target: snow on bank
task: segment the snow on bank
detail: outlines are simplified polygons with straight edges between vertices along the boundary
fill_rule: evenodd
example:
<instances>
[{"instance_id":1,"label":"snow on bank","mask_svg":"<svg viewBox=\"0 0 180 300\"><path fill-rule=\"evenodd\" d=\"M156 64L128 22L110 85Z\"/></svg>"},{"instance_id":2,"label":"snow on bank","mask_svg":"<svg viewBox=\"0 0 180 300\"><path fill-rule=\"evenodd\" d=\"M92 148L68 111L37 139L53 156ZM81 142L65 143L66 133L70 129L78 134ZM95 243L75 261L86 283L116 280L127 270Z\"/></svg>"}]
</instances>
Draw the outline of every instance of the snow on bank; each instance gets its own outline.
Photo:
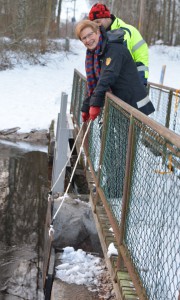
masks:
<instances>
[{"instance_id":1,"label":"snow on bank","mask_svg":"<svg viewBox=\"0 0 180 300\"><path fill-rule=\"evenodd\" d=\"M167 86L177 89L180 89L180 46L173 47L162 45L154 45L156 46L151 46L149 49L149 80L150 82L159 83L161 74L162 66L166 64L166 68L164 80L164 85Z\"/></svg>"},{"instance_id":2,"label":"snow on bank","mask_svg":"<svg viewBox=\"0 0 180 300\"><path fill-rule=\"evenodd\" d=\"M72 51L70 53L60 52L50 54L49 52L43 59L47 61L47 66L42 66L38 65L32 66L26 63L17 66L12 70L0 71L0 87L1 93L0 102L1 106L0 113L0 130L17 126L21 128L20 132L28 132L32 129L48 129L52 119L56 119L57 115L59 111L61 94L63 92L67 93L69 101L70 102L73 78L74 68L81 70L84 63L84 50L81 44L76 41L71 41L71 47Z\"/></svg>"},{"instance_id":3,"label":"snow on bank","mask_svg":"<svg viewBox=\"0 0 180 300\"><path fill-rule=\"evenodd\" d=\"M0 71L0 89L1 93L0 102L1 107L0 112L0 130L19 126L22 132L28 132L32 129L48 129L52 119L57 119L57 115L59 111L61 94L63 92L67 93L69 104L71 100L71 96L74 68L78 69L83 74L85 74L84 62L85 54L85 48L80 41L76 40L70 40L71 52L67 53L66 52L48 53L43 56L43 61L47 61L45 66L39 65L32 66L25 62L18 65L12 70ZM150 72L149 81L159 83L161 73L162 65L166 64L166 71L164 83L165 85L179 89L180 87L180 81L179 77L180 71L180 58L178 54L180 51L180 47L169 47L160 45L150 47Z\"/></svg>"}]
</instances>

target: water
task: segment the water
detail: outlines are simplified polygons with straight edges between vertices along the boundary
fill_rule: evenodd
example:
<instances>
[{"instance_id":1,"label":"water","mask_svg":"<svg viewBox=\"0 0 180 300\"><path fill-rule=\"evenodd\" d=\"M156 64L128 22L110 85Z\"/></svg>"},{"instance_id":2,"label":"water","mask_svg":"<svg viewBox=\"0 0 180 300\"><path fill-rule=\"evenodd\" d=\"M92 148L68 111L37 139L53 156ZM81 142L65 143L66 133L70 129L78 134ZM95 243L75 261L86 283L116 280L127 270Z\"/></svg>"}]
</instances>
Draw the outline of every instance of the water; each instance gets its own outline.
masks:
<instances>
[{"instance_id":1,"label":"water","mask_svg":"<svg viewBox=\"0 0 180 300\"><path fill-rule=\"evenodd\" d=\"M43 299L42 272L44 233L44 228L47 205L48 179L48 168L47 147L23 143L13 143L4 141L0 141L0 231L0 300L12 300L23 299L30 300Z\"/></svg>"}]
</instances>

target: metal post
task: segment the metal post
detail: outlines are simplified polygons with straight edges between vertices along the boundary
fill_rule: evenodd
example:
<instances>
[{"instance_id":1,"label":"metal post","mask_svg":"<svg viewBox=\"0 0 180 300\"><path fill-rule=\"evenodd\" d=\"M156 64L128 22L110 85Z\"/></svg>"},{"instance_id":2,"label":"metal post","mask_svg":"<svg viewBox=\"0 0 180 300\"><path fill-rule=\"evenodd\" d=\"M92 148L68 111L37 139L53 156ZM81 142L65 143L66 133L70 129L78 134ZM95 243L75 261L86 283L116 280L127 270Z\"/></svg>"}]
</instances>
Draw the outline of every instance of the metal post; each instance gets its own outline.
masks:
<instances>
[{"instance_id":1,"label":"metal post","mask_svg":"<svg viewBox=\"0 0 180 300\"><path fill-rule=\"evenodd\" d=\"M165 73L166 67L166 65L163 65L162 68L160 80L160 84L163 85ZM155 110L159 111L160 105L161 96L162 88L159 93L159 97L157 103L157 109Z\"/></svg>"},{"instance_id":2,"label":"metal post","mask_svg":"<svg viewBox=\"0 0 180 300\"><path fill-rule=\"evenodd\" d=\"M143 25L144 21L143 23L145 11L145 0L140 0L140 8L139 21L138 28L142 35L143 35Z\"/></svg>"},{"instance_id":3,"label":"metal post","mask_svg":"<svg viewBox=\"0 0 180 300\"><path fill-rule=\"evenodd\" d=\"M68 148L69 130L67 127L66 113L67 105L67 101L68 95L63 92L61 95L60 112L58 115L57 129L56 132L56 139L54 153L53 169L52 180L52 190L53 194L56 193L63 193L64 191L65 169L59 179L58 178L66 163L68 158Z\"/></svg>"},{"instance_id":4,"label":"metal post","mask_svg":"<svg viewBox=\"0 0 180 300\"><path fill-rule=\"evenodd\" d=\"M66 15L66 37L68 37L68 9L70 8L67 8Z\"/></svg>"}]
</instances>

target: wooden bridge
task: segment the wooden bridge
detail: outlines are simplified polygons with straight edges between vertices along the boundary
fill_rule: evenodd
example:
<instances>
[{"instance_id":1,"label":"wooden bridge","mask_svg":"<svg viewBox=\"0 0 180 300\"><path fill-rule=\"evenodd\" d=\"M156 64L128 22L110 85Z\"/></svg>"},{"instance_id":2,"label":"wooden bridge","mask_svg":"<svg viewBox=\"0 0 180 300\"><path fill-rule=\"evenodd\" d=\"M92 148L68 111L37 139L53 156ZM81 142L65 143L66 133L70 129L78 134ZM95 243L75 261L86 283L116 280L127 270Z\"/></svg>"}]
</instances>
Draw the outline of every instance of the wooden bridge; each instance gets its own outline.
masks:
<instances>
[{"instance_id":1,"label":"wooden bridge","mask_svg":"<svg viewBox=\"0 0 180 300\"><path fill-rule=\"evenodd\" d=\"M88 132L81 155L85 157L82 162L90 190L89 200L91 204L93 214L104 255L113 283L117 299L130 300L136 299L179 300L180 294L179 290L180 278L179 250L180 238L179 231L180 195L179 191L180 183L180 126L178 116L180 116L179 91L153 84L149 84L149 92L153 103L158 110L152 118L146 116L111 94L107 92L104 113L92 123ZM86 131L86 125L82 125L80 109L85 94L86 84L86 79L75 69L71 103L71 122L69 117L65 118L70 130L62 129L66 137L61 139L64 148L64 140L66 140L66 155L69 137L75 139L81 127ZM112 242L118 251L118 256L107 257L108 247ZM54 172L52 185L57 181L55 192L62 191L62 182L58 183L58 172ZM83 136L81 136L76 148L79 153ZM43 274L47 274L47 265L52 265L47 263ZM162 107L167 113L161 117L162 111ZM56 169L61 172L56 160ZM163 95L165 95L166 101L164 102ZM59 148L60 154L64 151ZM94 184L97 188L94 193ZM108 229L112 227L113 233ZM52 267L52 277L54 271Z\"/></svg>"}]
</instances>

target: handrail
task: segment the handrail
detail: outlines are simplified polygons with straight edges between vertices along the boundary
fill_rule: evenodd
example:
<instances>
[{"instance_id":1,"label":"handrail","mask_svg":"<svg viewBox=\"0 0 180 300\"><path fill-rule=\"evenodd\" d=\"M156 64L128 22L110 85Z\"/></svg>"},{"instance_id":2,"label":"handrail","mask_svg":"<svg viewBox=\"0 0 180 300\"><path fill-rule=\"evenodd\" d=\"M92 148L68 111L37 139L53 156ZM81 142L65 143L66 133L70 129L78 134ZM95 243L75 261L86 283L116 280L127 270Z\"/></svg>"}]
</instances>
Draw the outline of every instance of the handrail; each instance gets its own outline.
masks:
<instances>
[{"instance_id":1,"label":"handrail","mask_svg":"<svg viewBox=\"0 0 180 300\"><path fill-rule=\"evenodd\" d=\"M177 233L179 228L178 221L178 213L180 209L179 179L180 173L180 135L169 129L150 117L145 115L110 93L106 93L103 126L99 124L98 118L92 122L88 139L84 149L89 167L96 186L96 197L93 201L94 209L97 215L97 219L102 220L98 215L99 205L103 208L112 227L119 254L117 258L116 269L116 277L122 271L128 273L133 283L139 299L161 299L161 296L171 300L176 300L176 287L178 283L177 277L179 265L177 260L180 238ZM82 87L82 81L86 82L85 77L76 70L74 76L75 81L71 110L74 119L78 125L81 113L78 109L85 94L85 83ZM168 107L166 119L170 120L173 113L174 103L176 106L176 113L179 113L178 102L171 95L172 91L177 91L170 88L167 92L170 103L166 100ZM151 88L160 86L156 84L151 84ZM75 86L81 84L80 88Z\"/></svg>"},{"instance_id":2,"label":"handrail","mask_svg":"<svg viewBox=\"0 0 180 300\"><path fill-rule=\"evenodd\" d=\"M119 98L108 92L106 97L108 97L112 99L116 104L120 106L127 111L133 116L147 125L153 129L158 133L161 135L162 135L173 144L175 144L179 149L180 147L180 135L175 133L171 130L165 127L159 123L144 115L143 113L132 107Z\"/></svg>"}]
</instances>

